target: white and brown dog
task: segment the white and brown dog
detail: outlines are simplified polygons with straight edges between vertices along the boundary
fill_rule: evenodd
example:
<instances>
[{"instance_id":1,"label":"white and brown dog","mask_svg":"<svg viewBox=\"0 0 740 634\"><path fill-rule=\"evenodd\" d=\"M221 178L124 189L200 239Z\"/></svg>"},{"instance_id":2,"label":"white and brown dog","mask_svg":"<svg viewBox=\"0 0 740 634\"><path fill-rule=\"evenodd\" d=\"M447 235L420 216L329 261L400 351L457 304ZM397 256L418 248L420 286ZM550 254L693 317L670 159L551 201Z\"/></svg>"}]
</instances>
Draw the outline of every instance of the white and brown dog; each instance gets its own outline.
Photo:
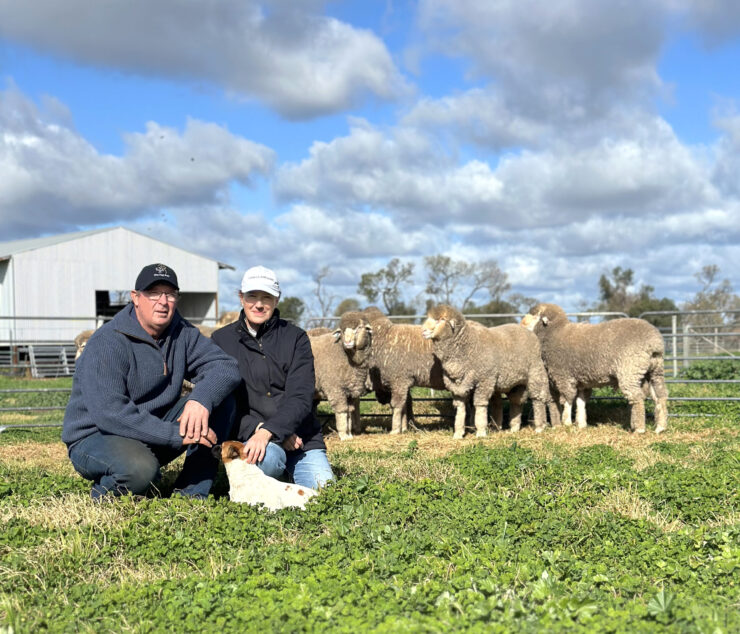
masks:
<instances>
[{"instance_id":1,"label":"white and brown dog","mask_svg":"<svg viewBox=\"0 0 740 634\"><path fill-rule=\"evenodd\" d=\"M254 464L249 464L244 458L244 444L237 441L226 441L221 445L220 456L225 466L230 488L229 494L231 501L253 505L262 504L272 511L287 507L297 507L304 508L307 501L318 493L313 489L289 483L282 482L265 474Z\"/></svg>"}]
</instances>

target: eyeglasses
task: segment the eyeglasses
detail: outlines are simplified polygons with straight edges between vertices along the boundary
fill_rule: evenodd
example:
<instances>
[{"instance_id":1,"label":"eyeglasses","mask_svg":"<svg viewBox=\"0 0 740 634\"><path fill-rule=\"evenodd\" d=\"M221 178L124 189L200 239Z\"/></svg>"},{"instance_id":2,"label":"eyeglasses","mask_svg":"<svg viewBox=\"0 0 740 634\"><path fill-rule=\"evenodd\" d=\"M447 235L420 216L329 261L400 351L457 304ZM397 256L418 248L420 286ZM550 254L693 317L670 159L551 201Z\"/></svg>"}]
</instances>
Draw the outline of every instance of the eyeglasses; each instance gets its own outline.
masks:
<instances>
[{"instance_id":1,"label":"eyeglasses","mask_svg":"<svg viewBox=\"0 0 740 634\"><path fill-rule=\"evenodd\" d=\"M148 299L153 302L159 301L163 294L168 302L176 302L180 294L177 292L153 291L143 291L140 293Z\"/></svg>"},{"instance_id":2,"label":"eyeglasses","mask_svg":"<svg viewBox=\"0 0 740 634\"><path fill-rule=\"evenodd\" d=\"M241 293L241 299L247 304L251 305L260 302L263 304L269 304L273 303L277 299L273 296L268 294L262 295L257 295L250 293Z\"/></svg>"}]
</instances>

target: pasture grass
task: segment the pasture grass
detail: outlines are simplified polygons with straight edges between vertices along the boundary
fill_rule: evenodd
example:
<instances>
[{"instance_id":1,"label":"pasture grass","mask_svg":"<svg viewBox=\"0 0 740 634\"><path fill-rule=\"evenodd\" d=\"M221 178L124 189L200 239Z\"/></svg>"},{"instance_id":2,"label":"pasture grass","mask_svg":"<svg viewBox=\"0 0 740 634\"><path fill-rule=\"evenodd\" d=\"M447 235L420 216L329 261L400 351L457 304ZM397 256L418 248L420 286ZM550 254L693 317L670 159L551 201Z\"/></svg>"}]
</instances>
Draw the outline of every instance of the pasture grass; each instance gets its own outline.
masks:
<instances>
[{"instance_id":1,"label":"pasture grass","mask_svg":"<svg viewBox=\"0 0 740 634\"><path fill-rule=\"evenodd\" d=\"M589 403L589 429L554 428L537 435L529 425L519 433L497 432L483 439L452 440L451 420L419 416L413 432L399 436L388 435L389 418L365 417L366 433L344 443L329 431L326 445L338 479L301 511L288 509L275 513L229 502L223 471L206 502L167 497L181 461L166 468L160 493L143 499L127 497L97 505L89 499L89 484L73 472L57 427L1 432L0 438L0 632L133 632L192 631L481 632L602 631L625 632L734 632L740 630L740 432L734 413L695 418L670 417L667 433L630 434L624 403ZM447 405L423 402L414 411L430 413ZM363 403L363 413L385 413L381 405Z\"/></svg>"}]
</instances>

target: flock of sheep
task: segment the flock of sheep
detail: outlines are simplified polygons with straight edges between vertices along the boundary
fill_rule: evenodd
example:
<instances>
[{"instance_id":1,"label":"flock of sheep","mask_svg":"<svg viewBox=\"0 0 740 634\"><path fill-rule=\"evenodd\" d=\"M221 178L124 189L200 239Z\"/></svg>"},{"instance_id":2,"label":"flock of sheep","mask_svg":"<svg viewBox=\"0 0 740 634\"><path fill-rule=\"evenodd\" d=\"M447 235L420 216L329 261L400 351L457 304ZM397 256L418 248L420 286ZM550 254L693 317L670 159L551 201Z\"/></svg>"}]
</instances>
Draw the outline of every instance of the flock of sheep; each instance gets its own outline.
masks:
<instances>
[{"instance_id":1,"label":"flock of sheep","mask_svg":"<svg viewBox=\"0 0 740 634\"><path fill-rule=\"evenodd\" d=\"M655 401L655 431L660 434L667 426L667 395L663 366L664 344L660 332L645 320L626 318L594 324L570 322L562 309L554 304L537 304L519 324L508 324L489 328L465 318L459 311L445 304L431 308L423 325L395 324L375 307L343 314L335 331L316 329L308 331L315 359L316 397L328 400L336 416L336 426L340 439L348 439L359 432L359 397L372 390L380 403L390 403L392 411L391 433L404 433L414 416L409 390L413 385L450 391L455 408L454 438L462 438L470 413L478 436L487 435L489 403L493 403L493 424L500 430L503 422L502 396L506 395L510 402L510 430L519 431L523 404L529 397L533 406L535 431L540 432L546 428L548 410L551 426L571 425L574 400L576 405L576 424L581 428L587 425L585 405L593 388L610 385L622 391L630 406L632 431L645 433L645 398L649 396Z\"/></svg>"},{"instance_id":2,"label":"flock of sheep","mask_svg":"<svg viewBox=\"0 0 740 634\"><path fill-rule=\"evenodd\" d=\"M450 391L455 409L454 438L463 438L467 418L472 418L477 436L486 436L489 427L488 410L491 402L494 427L502 429L504 394L510 402L509 428L517 432L521 426L522 406L528 397L532 402L535 432L546 429L548 412L551 426L571 425L574 401L576 406L575 420L579 429L587 426L585 406L593 388L610 385L619 389L629 402L631 430L645 433L645 397L653 398L656 434L667 428L667 391L664 378L664 345L661 333L644 319L622 318L595 324L571 322L557 304L536 304L520 323L489 327L467 319L450 305L439 305L430 309L423 325L394 323L376 307L343 313L335 330L320 327L308 331L315 362L315 399L327 399L335 415L337 432L342 441L360 433L359 398L372 390L381 404L390 404L392 411L391 434L406 432L414 417L410 389L416 386ZM75 340L80 355L92 331L84 331ZM239 313L231 312L223 315L216 328L234 321ZM199 326L207 337L215 328Z\"/></svg>"}]
</instances>

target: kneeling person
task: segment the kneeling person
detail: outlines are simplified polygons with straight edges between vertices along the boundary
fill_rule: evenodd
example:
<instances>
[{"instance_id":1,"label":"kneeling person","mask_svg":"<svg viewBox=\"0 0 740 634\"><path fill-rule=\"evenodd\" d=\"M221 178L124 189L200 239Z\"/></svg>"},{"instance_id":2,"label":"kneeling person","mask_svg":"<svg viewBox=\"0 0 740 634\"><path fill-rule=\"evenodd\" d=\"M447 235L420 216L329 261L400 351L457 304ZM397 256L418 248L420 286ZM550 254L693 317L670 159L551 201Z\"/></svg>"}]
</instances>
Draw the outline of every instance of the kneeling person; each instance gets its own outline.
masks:
<instances>
[{"instance_id":1,"label":"kneeling person","mask_svg":"<svg viewBox=\"0 0 740 634\"><path fill-rule=\"evenodd\" d=\"M313 411L314 377L313 355L307 334L300 328L280 318L277 306L280 295L280 288L274 272L261 265L246 270L239 294L242 310L237 321L214 332L211 337L225 352L237 359L242 382L236 392L237 411L234 437L245 443L245 457L250 464L257 464L268 476L280 478L287 474L296 484L315 489L323 486L334 477L328 461L320 424Z\"/></svg>"},{"instance_id":2,"label":"kneeling person","mask_svg":"<svg viewBox=\"0 0 740 634\"><path fill-rule=\"evenodd\" d=\"M142 494L160 477L160 468L187 451L185 462L175 484L175 493L204 499L210 491L218 466L209 448L227 438L234 419L235 405L231 394L240 381L236 362L182 317L177 310L179 287L175 272L163 264L151 264L142 269L131 292L131 302L92 335L83 353L77 361L71 397L65 412L62 436L74 467L83 477L93 481L91 495L95 500L105 495ZM192 393L181 398L183 378L195 384Z\"/></svg>"}]
</instances>

